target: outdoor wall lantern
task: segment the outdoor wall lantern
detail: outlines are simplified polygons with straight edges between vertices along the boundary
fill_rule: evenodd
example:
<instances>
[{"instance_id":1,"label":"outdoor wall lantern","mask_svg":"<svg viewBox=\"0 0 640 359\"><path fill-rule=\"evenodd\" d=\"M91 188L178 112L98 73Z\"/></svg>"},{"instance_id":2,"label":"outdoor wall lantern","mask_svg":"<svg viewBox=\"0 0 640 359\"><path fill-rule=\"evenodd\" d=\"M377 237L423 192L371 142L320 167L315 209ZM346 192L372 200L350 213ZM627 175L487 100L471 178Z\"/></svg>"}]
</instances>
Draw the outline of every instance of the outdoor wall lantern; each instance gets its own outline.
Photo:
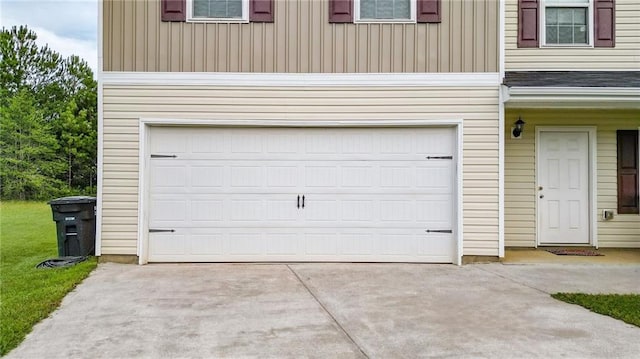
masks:
<instances>
[{"instance_id":1,"label":"outdoor wall lantern","mask_svg":"<svg viewBox=\"0 0 640 359\"><path fill-rule=\"evenodd\" d=\"M517 120L514 124L514 128L513 126L512 131L513 138L520 138L520 137L522 134L524 128L525 122L521 119L520 115Z\"/></svg>"}]
</instances>

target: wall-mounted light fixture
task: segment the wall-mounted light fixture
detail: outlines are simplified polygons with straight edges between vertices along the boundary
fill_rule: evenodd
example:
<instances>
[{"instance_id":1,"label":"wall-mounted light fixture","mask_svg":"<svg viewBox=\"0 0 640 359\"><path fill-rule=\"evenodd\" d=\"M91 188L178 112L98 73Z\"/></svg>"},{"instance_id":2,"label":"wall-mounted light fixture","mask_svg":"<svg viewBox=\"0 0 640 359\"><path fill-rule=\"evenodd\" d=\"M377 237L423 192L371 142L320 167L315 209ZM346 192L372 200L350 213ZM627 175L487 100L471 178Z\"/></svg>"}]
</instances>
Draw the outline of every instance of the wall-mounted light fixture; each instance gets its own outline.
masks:
<instances>
[{"instance_id":1,"label":"wall-mounted light fixture","mask_svg":"<svg viewBox=\"0 0 640 359\"><path fill-rule=\"evenodd\" d=\"M522 134L524 127L525 123L521 118L520 116L519 116L517 121L514 123L514 127L512 127L512 138L520 138Z\"/></svg>"}]
</instances>

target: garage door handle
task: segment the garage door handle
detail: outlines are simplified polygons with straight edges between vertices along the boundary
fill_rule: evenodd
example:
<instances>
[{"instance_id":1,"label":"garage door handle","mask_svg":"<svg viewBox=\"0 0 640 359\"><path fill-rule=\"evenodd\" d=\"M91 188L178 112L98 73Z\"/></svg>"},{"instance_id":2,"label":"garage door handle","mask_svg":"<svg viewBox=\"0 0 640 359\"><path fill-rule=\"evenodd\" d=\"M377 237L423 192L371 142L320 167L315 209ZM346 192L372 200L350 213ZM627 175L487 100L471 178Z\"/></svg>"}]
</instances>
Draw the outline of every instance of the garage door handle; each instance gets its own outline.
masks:
<instances>
[{"instance_id":1,"label":"garage door handle","mask_svg":"<svg viewBox=\"0 0 640 359\"><path fill-rule=\"evenodd\" d=\"M302 199L302 208L306 207L305 206L305 197L303 194Z\"/></svg>"},{"instance_id":2,"label":"garage door handle","mask_svg":"<svg viewBox=\"0 0 640 359\"><path fill-rule=\"evenodd\" d=\"M433 230L429 229L425 231L428 233L452 233L452 230Z\"/></svg>"},{"instance_id":3,"label":"garage door handle","mask_svg":"<svg viewBox=\"0 0 640 359\"><path fill-rule=\"evenodd\" d=\"M297 208L300 208L300 197L298 194L297 199Z\"/></svg>"}]
</instances>

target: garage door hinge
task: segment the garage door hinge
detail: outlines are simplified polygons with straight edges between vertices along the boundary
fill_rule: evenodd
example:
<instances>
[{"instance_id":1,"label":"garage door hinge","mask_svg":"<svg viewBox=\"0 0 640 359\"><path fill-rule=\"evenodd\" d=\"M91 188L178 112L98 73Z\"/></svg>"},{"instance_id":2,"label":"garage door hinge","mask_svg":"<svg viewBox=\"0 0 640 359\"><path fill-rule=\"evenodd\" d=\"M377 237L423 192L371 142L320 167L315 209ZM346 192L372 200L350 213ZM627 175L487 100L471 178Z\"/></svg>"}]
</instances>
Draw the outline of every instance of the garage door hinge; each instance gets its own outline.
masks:
<instances>
[{"instance_id":1,"label":"garage door hinge","mask_svg":"<svg viewBox=\"0 0 640 359\"><path fill-rule=\"evenodd\" d=\"M427 156L426 159L453 159L453 156Z\"/></svg>"},{"instance_id":2,"label":"garage door hinge","mask_svg":"<svg viewBox=\"0 0 640 359\"><path fill-rule=\"evenodd\" d=\"M176 231L173 229L149 229L149 232L152 233L161 233L170 232L172 233Z\"/></svg>"},{"instance_id":3,"label":"garage door hinge","mask_svg":"<svg viewBox=\"0 0 640 359\"><path fill-rule=\"evenodd\" d=\"M427 229L426 232L429 233L452 233L452 230L445 230L441 229L435 230Z\"/></svg>"},{"instance_id":4,"label":"garage door hinge","mask_svg":"<svg viewBox=\"0 0 640 359\"><path fill-rule=\"evenodd\" d=\"M175 155L165 155L155 154L151 154L150 157L153 158L177 158L177 156Z\"/></svg>"}]
</instances>

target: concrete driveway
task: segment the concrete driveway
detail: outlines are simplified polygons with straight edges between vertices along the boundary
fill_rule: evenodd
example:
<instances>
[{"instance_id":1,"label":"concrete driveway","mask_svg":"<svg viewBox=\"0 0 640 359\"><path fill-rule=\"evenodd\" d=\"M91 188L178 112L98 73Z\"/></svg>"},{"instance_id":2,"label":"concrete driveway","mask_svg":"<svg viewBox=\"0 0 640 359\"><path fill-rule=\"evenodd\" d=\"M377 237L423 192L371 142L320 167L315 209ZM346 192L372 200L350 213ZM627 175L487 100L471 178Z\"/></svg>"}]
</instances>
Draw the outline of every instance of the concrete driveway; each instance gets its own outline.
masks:
<instances>
[{"instance_id":1,"label":"concrete driveway","mask_svg":"<svg viewBox=\"0 0 640 359\"><path fill-rule=\"evenodd\" d=\"M562 291L640 293L640 265L520 265L482 264L465 266L398 264L171 264L146 266L101 264L96 271L65 299L59 309L35 328L22 345L9 354L7 358L179 358L247 357L398 358L430 357L543 358L637 358L640 351L640 328L552 299L548 293Z\"/></svg>"}]
</instances>

